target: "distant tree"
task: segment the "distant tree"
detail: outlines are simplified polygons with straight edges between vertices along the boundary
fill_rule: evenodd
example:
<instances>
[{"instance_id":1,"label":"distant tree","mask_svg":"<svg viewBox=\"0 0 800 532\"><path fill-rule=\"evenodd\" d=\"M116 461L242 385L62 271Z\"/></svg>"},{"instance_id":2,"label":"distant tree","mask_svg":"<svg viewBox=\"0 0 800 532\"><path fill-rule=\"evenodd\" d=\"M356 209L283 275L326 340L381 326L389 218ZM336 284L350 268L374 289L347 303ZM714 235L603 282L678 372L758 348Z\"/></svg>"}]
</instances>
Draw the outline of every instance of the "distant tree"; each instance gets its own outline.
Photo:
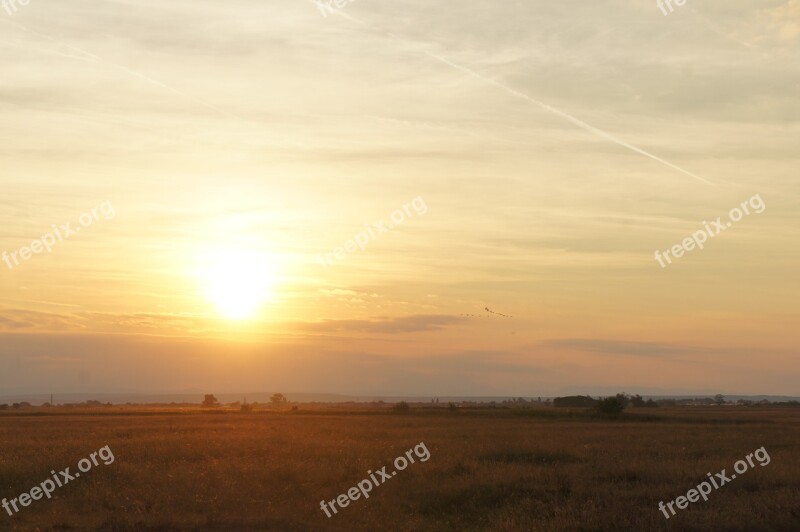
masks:
<instances>
[{"instance_id":1,"label":"distant tree","mask_svg":"<svg viewBox=\"0 0 800 532\"><path fill-rule=\"evenodd\" d=\"M603 399L602 399L596 404L596 409L601 415L614 417L620 415L625 408L626 404L620 397L621 394Z\"/></svg>"},{"instance_id":2,"label":"distant tree","mask_svg":"<svg viewBox=\"0 0 800 532\"><path fill-rule=\"evenodd\" d=\"M207 407L212 407L219 406L219 402L217 398L212 394L206 394L202 403L202 406Z\"/></svg>"},{"instance_id":3,"label":"distant tree","mask_svg":"<svg viewBox=\"0 0 800 532\"><path fill-rule=\"evenodd\" d=\"M659 405L657 402L652 399L648 399L644 405L646 407L658 407Z\"/></svg>"},{"instance_id":4,"label":"distant tree","mask_svg":"<svg viewBox=\"0 0 800 532\"><path fill-rule=\"evenodd\" d=\"M400 412L406 412L410 410L410 407L408 403L404 401L399 401L401 402L397 403L393 406L393 410Z\"/></svg>"},{"instance_id":5,"label":"distant tree","mask_svg":"<svg viewBox=\"0 0 800 532\"><path fill-rule=\"evenodd\" d=\"M633 407L644 407L646 404L642 397L638 394L630 398L630 402Z\"/></svg>"},{"instance_id":6,"label":"distant tree","mask_svg":"<svg viewBox=\"0 0 800 532\"><path fill-rule=\"evenodd\" d=\"M714 401L717 405L721 405L725 403L725 399L724 395L720 394L716 394L714 397Z\"/></svg>"},{"instance_id":7,"label":"distant tree","mask_svg":"<svg viewBox=\"0 0 800 532\"><path fill-rule=\"evenodd\" d=\"M286 397L282 394L281 393L277 393L273 395L272 395L270 399L272 404L275 406L278 406L282 404L285 404L287 401Z\"/></svg>"},{"instance_id":8,"label":"distant tree","mask_svg":"<svg viewBox=\"0 0 800 532\"><path fill-rule=\"evenodd\" d=\"M553 400L553 405L556 407L585 407L587 408L594 407L598 401L588 396L567 396L565 397L558 397Z\"/></svg>"},{"instance_id":9,"label":"distant tree","mask_svg":"<svg viewBox=\"0 0 800 532\"><path fill-rule=\"evenodd\" d=\"M624 393L619 393L615 396L623 406L623 408L625 408L629 406L631 398L628 394L623 392Z\"/></svg>"}]
</instances>

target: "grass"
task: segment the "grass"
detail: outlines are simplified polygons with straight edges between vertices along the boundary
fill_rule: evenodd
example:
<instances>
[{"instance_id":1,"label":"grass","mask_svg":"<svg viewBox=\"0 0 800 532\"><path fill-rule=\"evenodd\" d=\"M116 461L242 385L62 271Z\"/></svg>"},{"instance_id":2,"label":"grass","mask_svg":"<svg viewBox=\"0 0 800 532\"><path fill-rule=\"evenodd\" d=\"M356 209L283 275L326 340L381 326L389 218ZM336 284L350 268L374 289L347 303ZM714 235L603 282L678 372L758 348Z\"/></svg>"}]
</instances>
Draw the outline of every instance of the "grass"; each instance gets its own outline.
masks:
<instances>
[{"instance_id":1,"label":"grass","mask_svg":"<svg viewBox=\"0 0 800 532\"><path fill-rule=\"evenodd\" d=\"M301 406L299 411L241 413L222 410L212 413L196 409L114 407L87 410L5 411L0 413L0 497L13 498L50 477L50 470L61 470L108 444L116 456L113 465L100 465L57 491L53 500L38 500L12 517L0 512L0 529L19 530L412 530L530 530L534 531L671 530L800 530L800 410L782 408L675 408L643 413L629 411L618 420L599 419L578 410L412 409L409 413ZM732 469L733 463L764 445L772 463L755 467L667 521L656 507L685 493L706 478L706 473ZM428 462L416 463L329 519L319 508L320 500L331 500L385 465L391 471L393 459L423 441L432 454Z\"/></svg>"}]
</instances>

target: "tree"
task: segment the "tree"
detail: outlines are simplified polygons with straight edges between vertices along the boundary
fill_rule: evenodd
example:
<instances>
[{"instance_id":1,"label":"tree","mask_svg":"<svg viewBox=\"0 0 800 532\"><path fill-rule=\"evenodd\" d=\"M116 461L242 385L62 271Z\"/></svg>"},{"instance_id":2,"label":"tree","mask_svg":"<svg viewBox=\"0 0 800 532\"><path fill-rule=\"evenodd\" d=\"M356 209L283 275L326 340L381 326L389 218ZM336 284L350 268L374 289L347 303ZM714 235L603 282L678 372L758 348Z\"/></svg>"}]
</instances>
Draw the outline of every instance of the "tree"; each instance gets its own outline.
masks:
<instances>
[{"instance_id":1,"label":"tree","mask_svg":"<svg viewBox=\"0 0 800 532\"><path fill-rule=\"evenodd\" d=\"M637 394L637 395L634 396L630 398L630 402L633 407L644 407L646 403L645 402L641 396Z\"/></svg>"},{"instance_id":2,"label":"tree","mask_svg":"<svg viewBox=\"0 0 800 532\"><path fill-rule=\"evenodd\" d=\"M725 403L725 399L724 395L720 394L718 394L714 396L714 400L717 405L720 406Z\"/></svg>"},{"instance_id":3,"label":"tree","mask_svg":"<svg viewBox=\"0 0 800 532\"><path fill-rule=\"evenodd\" d=\"M219 402L216 397L212 394L206 394L202 403L202 406L207 407L212 407L219 406Z\"/></svg>"},{"instance_id":4,"label":"tree","mask_svg":"<svg viewBox=\"0 0 800 532\"><path fill-rule=\"evenodd\" d=\"M285 404L287 401L286 397L282 394L281 393L277 393L273 395L272 395L270 399L272 403L274 406L278 406L282 404Z\"/></svg>"},{"instance_id":5,"label":"tree","mask_svg":"<svg viewBox=\"0 0 800 532\"><path fill-rule=\"evenodd\" d=\"M622 405L623 405L623 409L627 407L630 403L630 396L626 393L619 393L615 396Z\"/></svg>"},{"instance_id":6,"label":"tree","mask_svg":"<svg viewBox=\"0 0 800 532\"><path fill-rule=\"evenodd\" d=\"M587 408L596 406L597 402L598 401L588 396L567 396L565 397L558 397L553 400L553 405L556 407L585 407Z\"/></svg>"},{"instance_id":7,"label":"tree","mask_svg":"<svg viewBox=\"0 0 800 532\"><path fill-rule=\"evenodd\" d=\"M602 415L612 417L619 416L626 406L625 402L620 397L620 393L616 396L608 397L599 401L596 406L597 411Z\"/></svg>"},{"instance_id":8,"label":"tree","mask_svg":"<svg viewBox=\"0 0 800 532\"><path fill-rule=\"evenodd\" d=\"M393 408L396 411L401 412L405 412L411 409L408 403L404 401L400 401L400 402L394 405Z\"/></svg>"}]
</instances>

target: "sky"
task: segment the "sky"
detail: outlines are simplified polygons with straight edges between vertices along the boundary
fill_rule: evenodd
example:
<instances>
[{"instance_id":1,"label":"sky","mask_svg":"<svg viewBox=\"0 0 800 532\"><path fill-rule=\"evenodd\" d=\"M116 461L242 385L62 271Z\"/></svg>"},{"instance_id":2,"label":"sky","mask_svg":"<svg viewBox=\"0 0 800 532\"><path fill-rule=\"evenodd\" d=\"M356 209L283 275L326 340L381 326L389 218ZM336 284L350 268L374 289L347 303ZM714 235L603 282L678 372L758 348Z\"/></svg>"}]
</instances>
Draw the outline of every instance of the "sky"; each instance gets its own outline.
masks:
<instances>
[{"instance_id":1,"label":"sky","mask_svg":"<svg viewBox=\"0 0 800 532\"><path fill-rule=\"evenodd\" d=\"M85 1L17 0L14 8L0 6L0 344L0 396L25 393L182 392L224 393L246 391L364 394L545 396L601 392L772 394L800 395L798 167L800 128L800 0L689 2L664 15L655 2L623 0L491 3L356 0L332 5L300 0Z\"/></svg>"}]
</instances>

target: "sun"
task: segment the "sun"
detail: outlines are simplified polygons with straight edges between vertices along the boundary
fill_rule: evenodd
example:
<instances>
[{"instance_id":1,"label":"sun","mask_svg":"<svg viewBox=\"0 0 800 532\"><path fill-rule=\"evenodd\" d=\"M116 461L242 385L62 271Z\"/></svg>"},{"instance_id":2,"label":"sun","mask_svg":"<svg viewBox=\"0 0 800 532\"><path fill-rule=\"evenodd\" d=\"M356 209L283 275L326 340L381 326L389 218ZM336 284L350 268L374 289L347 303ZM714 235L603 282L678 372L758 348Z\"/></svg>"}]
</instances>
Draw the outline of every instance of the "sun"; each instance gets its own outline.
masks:
<instances>
[{"instance_id":1,"label":"sun","mask_svg":"<svg viewBox=\"0 0 800 532\"><path fill-rule=\"evenodd\" d=\"M217 250L206 255L203 281L206 296L217 308L219 313L225 318L232 320L244 320L255 316L266 301L273 299L276 280L276 271L274 263L267 254L248 250L230 248Z\"/></svg>"}]
</instances>

